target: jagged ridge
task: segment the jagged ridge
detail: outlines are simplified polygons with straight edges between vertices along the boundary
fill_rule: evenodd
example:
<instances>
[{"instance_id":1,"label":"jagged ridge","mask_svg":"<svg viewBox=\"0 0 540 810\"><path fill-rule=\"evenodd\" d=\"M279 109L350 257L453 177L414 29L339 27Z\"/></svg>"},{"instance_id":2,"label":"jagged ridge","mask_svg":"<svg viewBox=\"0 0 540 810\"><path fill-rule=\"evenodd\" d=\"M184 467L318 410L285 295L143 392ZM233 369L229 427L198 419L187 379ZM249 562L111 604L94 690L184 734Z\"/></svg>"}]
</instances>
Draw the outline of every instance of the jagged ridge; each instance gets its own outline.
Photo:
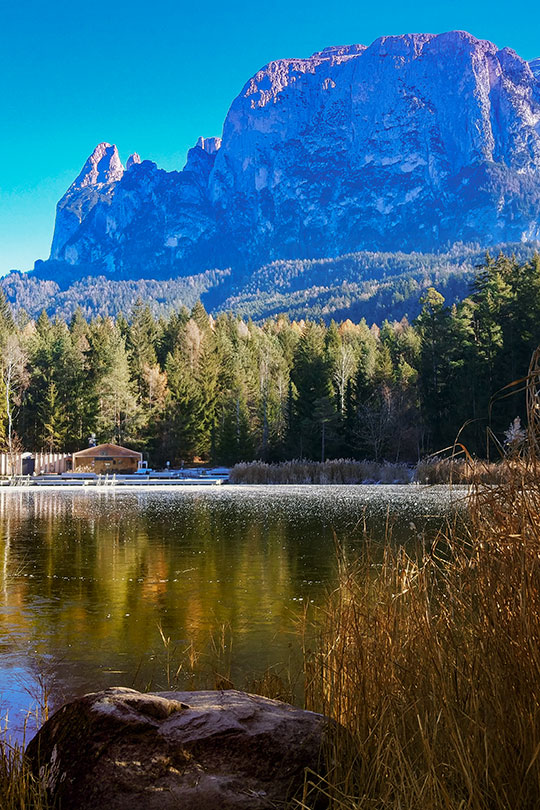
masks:
<instances>
[{"instance_id":1,"label":"jagged ridge","mask_svg":"<svg viewBox=\"0 0 540 810\"><path fill-rule=\"evenodd\" d=\"M537 241L540 233L540 59L527 63L514 52L459 31L438 35L418 34L380 38L368 47L361 45L328 48L308 58L273 61L251 77L232 104L224 124L223 138L200 138L181 172L166 172L134 155L123 168L115 146L100 143L59 204L50 262L36 267L41 277L77 276L106 273L118 278L165 278L193 273L212 267L232 267L235 274L249 272L271 260L333 256L360 250L440 250L457 242L493 245L506 241Z\"/></svg>"}]
</instances>

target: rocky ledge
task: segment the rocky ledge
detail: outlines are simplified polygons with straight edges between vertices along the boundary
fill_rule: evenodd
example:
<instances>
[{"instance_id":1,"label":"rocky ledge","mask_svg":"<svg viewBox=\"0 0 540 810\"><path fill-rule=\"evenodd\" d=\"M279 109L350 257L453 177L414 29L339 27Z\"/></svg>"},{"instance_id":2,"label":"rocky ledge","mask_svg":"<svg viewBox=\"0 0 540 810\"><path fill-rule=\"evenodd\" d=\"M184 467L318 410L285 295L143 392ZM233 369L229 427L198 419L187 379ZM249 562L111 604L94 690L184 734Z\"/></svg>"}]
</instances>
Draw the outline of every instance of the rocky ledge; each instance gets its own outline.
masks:
<instances>
[{"instance_id":1,"label":"rocky ledge","mask_svg":"<svg viewBox=\"0 0 540 810\"><path fill-rule=\"evenodd\" d=\"M305 768L318 770L326 720L320 715L277 701L233 690L218 691L142 693L126 688L112 688L105 691L89 694L60 708L28 745L27 753L35 773L46 779L51 800L65 810L92 810L105 805L110 810L166 810L181 807L185 810L262 810L281 806L303 787Z\"/></svg>"}]
</instances>

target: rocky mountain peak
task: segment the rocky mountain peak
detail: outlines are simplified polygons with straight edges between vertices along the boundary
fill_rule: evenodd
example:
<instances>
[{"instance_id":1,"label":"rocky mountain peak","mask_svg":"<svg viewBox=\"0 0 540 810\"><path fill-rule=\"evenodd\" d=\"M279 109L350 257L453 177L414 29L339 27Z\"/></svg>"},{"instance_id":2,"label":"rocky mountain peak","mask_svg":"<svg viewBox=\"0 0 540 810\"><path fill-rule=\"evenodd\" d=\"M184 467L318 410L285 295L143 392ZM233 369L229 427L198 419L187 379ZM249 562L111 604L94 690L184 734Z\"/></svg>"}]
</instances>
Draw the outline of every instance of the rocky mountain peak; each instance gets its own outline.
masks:
<instances>
[{"instance_id":1,"label":"rocky mountain peak","mask_svg":"<svg viewBox=\"0 0 540 810\"><path fill-rule=\"evenodd\" d=\"M360 44L353 44L355 45L341 46L329 46L323 49L322 51L314 53L312 59L317 57L329 59L336 57L353 57L365 50L367 46Z\"/></svg>"},{"instance_id":2,"label":"rocky mountain peak","mask_svg":"<svg viewBox=\"0 0 540 810\"><path fill-rule=\"evenodd\" d=\"M217 137L199 137L195 146L188 151L186 164L183 171L191 174L192 177L196 177L199 184L203 184L206 192L209 176L215 162L216 157L221 147L222 138Z\"/></svg>"},{"instance_id":3,"label":"rocky mountain peak","mask_svg":"<svg viewBox=\"0 0 540 810\"><path fill-rule=\"evenodd\" d=\"M98 144L84 165L80 173L73 184L72 188L84 188L88 186L98 186L118 181L122 178L124 172L124 168L119 157L118 151L116 146L105 142Z\"/></svg>"},{"instance_id":4,"label":"rocky mountain peak","mask_svg":"<svg viewBox=\"0 0 540 810\"><path fill-rule=\"evenodd\" d=\"M129 156L127 161L126 164L126 171L130 169L134 164L139 164L141 163L141 159L138 153L135 152Z\"/></svg>"},{"instance_id":5,"label":"rocky mountain peak","mask_svg":"<svg viewBox=\"0 0 540 810\"><path fill-rule=\"evenodd\" d=\"M313 259L363 251L395 250L439 252L458 242L486 246L540 240L540 59L527 63L512 51L458 30L441 34L419 33L381 37L369 45L332 46L305 58L282 59L268 63L250 78L230 107L223 128L223 139L201 137L189 152L182 172L165 172L132 156L125 175L115 147L105 142L97 147L59 205L51 258L95 271L144 277L230 267L242 273L277 259Z\"/></svg>"},{"instance_id":6,"label":"rocky mountain peak","mask_svg":"<svg viewBox=\"0 0 540 810\"><path fill-rule=\"evenodd\" d=\"M540 79L540 57L532 60L528 62L529 68L530 66L531 71L536 78Z\"/></svg>"},{"instance_id":7,"label":"rocky mountain peak","mask_svg":"<svg viewBox=\"0 0 540 810\"><path fill-rule=\"evenodd\" d=\"M222 140L220 137L206 137L202 137L202 136L198 138L196 146L197 146L209 154L213 155L217 153L221 146Z\"/></svg>"}]
</instances>

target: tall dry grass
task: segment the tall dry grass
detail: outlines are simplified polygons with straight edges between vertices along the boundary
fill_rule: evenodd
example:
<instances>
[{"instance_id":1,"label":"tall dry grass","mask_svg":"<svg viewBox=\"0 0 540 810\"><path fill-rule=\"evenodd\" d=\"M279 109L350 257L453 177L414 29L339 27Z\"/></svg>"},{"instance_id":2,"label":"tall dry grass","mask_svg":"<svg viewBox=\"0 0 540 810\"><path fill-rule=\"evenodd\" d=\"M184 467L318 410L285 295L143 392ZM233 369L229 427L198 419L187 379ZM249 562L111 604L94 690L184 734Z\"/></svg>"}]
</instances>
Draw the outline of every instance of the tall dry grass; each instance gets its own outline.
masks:
<instances>
[{"instance_id":1,"label":"tall dry grass","mask_svg":"<svg viewBox=\"0 0 540 810\"><path fill-rule=\"evenodd\" d=\"M323 786L334 808L408 808L481 810L539 808L540 800L540 557L529 541L504 532L495 537L480 537L473 547L453 545L450 561L427 553L415 559L401 550L385 549L380 566L368 554L342 572L341 583L325 613L319 653L311 660L307 707L324 712L344 727L334 738L329 759L335 763Z\"/></svg>"},{"instance_id":2,"label":"tall dry grass","mask_svg":"<svg viewBox=\"0 0 540 810\"><path fill-rule=\"evenodd\" d=\"M22 740L13 739L9 730L8 712L4 717L0 729L0 810L52 810L46 794L45 783L34 776L24 754L27 733L36 723L37 729L48 717L48 692L43 681L39 681L40 694L36 696L36 706L34 711L29 711L26 718L22 735Z\"/></svg>"},{"instance_id":3,"label":"tall dry grass","mask_svg":"<svg viewBox=\"0 0 540 810\"><path fill-rule=\"evenodd\" d=\"M4 739L0 742L0 807L4 810L50 810L50 805L48 801L44 785L33 776L24 756L24 746Z\"/></svg>"},{"instance_id":4,"label":"tall dry grass","mask_svg":"<svg viewBox=\"0 0 540 810\"><path fill-rule=\"evenodd\" d=\"M33 709L28 709L20 735L13 736L10 730L9 711L1 718L0 727L0 810L53 810L48 798L46 789L47 773L43 773L41 779L36 778L25 756L26 743L49 717L49 703L50 691L45 674L41 673L27 692L33 699Z\"/></svg>"},{"instance_id":5,"label":"tall dry grass","mask_svg":"<svg viewBox=\"0 0 540 810\"><path fill-rule=\"evenodd\" d=\"M419 484L461 484L466 485L489 484L498 484L508 479L509 469L509 461L502 462L489 462L468 457L459 457L443 458L437 456L424 459L418 462L415 470L414 479Z\"/></svg>"},{"instance_id":6,"label":"tall dry grass","mask_svg":"<svg viewBox=\"0 0 540 810\"><path fill-rule=\"evenodd\" d=\"M342 559L340 584L323 612L318 652L308 661L307 707L323 712L339 723L330 734L326 758L331 770L307 781L304 799L296 807L313 808L318 800L334 810L537 810L540 806L540 465L538 461L540 430L535 421L540 402L536 390L540 377L537 366L529 379L531 414L528 443L519 460L510 458L497 486L476 483L471 496L472 524L468 536L456 536L455 530L433 547L409 553L388 543L382 551L369 546L354 564Z\"/></svg>"},{"instance_id":7,"label":"tall dry grass","mask_svg":"<svg viewBox=\"0 0 540 810\"><path fill-rule=\"evenodd\" d=\"M400 463L366 461L358 461L351 459L336 459L323 462L304 460L294 460L270 464L262 461L245 462L234 465L228 480L234 484L314 484L407 483L411 481L413 473L408 465Z\"/></svg>"},{"instance_id":8,"label":"tall dry grass","mask_svg":"<svg viewBox=\"0 0 540 810\"><path fill-rule=\"evenodd\" d=\"M496 484L508 478L509 462L489 462L468 457L458 457L444 458L435 456L420 460L414 469L405 463L379 462L367 460L339 459L320 462L305 460L295 460L276 463L267 463L262 461L244 462L238 463L232 468L229 478L230 483L237 484L360 484L364 483L405 484L414 482L422 484L452 484L475 485L481 483Z\"/></svg>"}]
</instances>

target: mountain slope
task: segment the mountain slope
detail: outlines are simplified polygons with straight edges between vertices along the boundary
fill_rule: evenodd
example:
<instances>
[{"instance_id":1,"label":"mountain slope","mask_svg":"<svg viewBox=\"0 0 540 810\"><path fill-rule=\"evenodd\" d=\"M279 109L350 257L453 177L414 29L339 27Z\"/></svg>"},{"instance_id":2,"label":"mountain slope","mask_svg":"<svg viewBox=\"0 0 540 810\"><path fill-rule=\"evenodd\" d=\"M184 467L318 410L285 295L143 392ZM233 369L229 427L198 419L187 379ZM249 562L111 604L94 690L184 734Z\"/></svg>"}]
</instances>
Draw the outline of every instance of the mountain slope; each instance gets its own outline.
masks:
<instances>
[{"instance_id":1,"label":"mountain slope","mask_svg":"<svg viewBox=\"0 0 540 810\"><path fill-rule=\"evenodd\" d=\"M15 310L23 309L32 317L37 317L43 309L68 320L79 307L85 316L129 314L138 298L147 301L155 315L165 315L184 306L191 308L199 298L210 312L228 311L257 320L284 313L296 319L307 318L330 320L350 318L357 320L363 317L370 323L380 323L385 319L414 318L420 311L420 297L429 286L436 286L446 298L448 305L461 300L467 295L477 267L483 263L486 252L476 247L456 246L448 253L357 252L334 258L307 260L277 260L260 268L250 275L234 281L229 270L218 270L162 280L144 279L114 279L109 276L85 277L62 287L55 281L42 279L34 274L12 273L0 281L0 285ZM504 253L524 262L531 256L535 246L528 244L500 245Z\"/></svg>"},{"instance_id":2,"label":"mountain slope","mask_svg":"<svg viewBox=\"0 0 540 810\"><path fill-rule=\"evenodd\" d=\"M442 250L457 242L491 245L540 239L540 71L537 59L528 64L512 51L459 31L438 35L422 34L382 37L370 46L331 47L306 59L287 59L270 63L251 78L233 102L224 123L223 138L202 139L190 150L184 171L166 172L134 155L124 170L114 145L100 144L59 204L50 262L36 264L37 276L61 281L104 273L113 278L164 278L189 275L214 267L232 269L234 278L276 259L333 257L356 250Z\"/></svg>"}]
</instances>

